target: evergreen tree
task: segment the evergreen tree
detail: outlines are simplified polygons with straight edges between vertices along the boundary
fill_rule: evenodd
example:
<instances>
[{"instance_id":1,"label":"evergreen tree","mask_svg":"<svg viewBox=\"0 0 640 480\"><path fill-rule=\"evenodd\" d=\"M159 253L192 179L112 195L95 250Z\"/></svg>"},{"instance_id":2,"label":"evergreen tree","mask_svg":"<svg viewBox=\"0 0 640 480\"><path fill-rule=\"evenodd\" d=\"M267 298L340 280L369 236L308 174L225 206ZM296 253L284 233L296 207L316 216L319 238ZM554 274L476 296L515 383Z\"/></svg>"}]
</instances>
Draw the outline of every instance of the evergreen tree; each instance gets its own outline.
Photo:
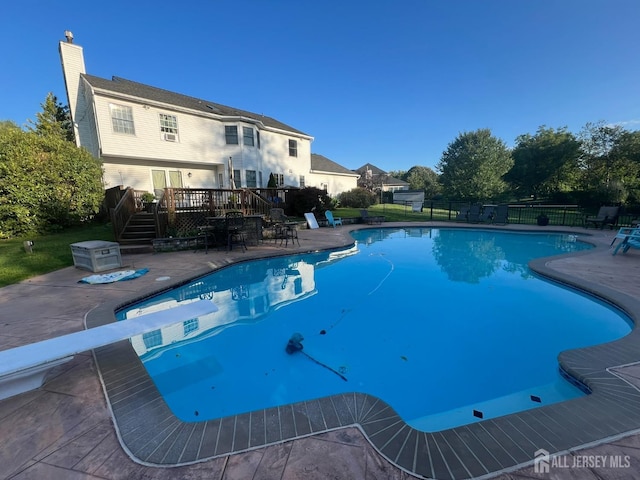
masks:
<instances>
[{"instance_id":1,"label":"evergreen tree","mask_svg":"<svg viewBox=\"0 0 640 480\"><path fill-rule=\"evenodd\" d=\"M57 97L50 92L47 96L45 100L41 105L42 111L36 114L36 122L29 121L33 126L29 129L42 136L54 135L71 142L75 140L68 106L64 106L58 102Z\"/></svg>"}]
</instances>

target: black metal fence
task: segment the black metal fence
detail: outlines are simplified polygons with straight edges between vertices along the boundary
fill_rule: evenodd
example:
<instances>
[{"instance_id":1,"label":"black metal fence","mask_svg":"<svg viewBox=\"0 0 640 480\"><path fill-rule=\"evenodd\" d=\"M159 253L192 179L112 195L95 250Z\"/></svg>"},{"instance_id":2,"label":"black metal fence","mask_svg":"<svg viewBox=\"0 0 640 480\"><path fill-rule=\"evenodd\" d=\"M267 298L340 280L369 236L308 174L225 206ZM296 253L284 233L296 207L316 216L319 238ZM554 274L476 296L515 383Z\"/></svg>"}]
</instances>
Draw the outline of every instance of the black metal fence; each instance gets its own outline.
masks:
<instances>
[{"instance_id":1,"label":"black metal fence","mask_svg":"<svg viewBox=\"0 0 640 480\"><path fill-rule=\"evenodd\" d=\"M565 226L585 226L585 219L589 216L596 216L598 209L585 209L578 205L544 204L508 204L508 223L515 224L538 224L541 216L540 222L550 225ZM424 201L421 212L416 212L414 206L408 204L405 208L406 217L424 217L424 220L469 222L468 218L458 218L460 213L472 206L467 202L443 201ZM638 214L624 213L619 214L617 222L614 226L630 226L633 220L638 218ZM497 204L480 204L480 217L486 209L497 209ZM491 219L484 219L484 223L491 223ZM476 218L472 222L481 223Z\"/></svg>"}]
</instances>

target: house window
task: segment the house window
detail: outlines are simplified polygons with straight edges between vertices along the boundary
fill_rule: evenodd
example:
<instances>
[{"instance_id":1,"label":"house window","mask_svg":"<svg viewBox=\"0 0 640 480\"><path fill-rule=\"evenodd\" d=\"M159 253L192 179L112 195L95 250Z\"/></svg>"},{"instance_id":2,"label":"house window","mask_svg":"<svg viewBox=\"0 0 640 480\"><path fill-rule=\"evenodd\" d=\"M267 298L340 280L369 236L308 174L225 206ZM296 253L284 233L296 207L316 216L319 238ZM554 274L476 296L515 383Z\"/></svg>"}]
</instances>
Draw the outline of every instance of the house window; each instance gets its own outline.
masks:
<instances>
[{"instance_id":1,"label":"house window","mask_svg":"<svg viewBox=\"0 0 640 480\"><path fill-rule=\"evenodd\" d=\"M247 146L254 146L254 140L253 129L249 127L243 127L243 144Z\"/></svg>"},{"instance_id":2,"label":"house window","mask_svg":"<svg viewBox=\"0 0 640 480\"><path fill-rule=\"evenodd\" d=\"M233 144L237 145L238 143L238 133L237 126L225 126L225 130L226 144Z\"/></svg>"},{"instance_id":3,"label":"house window","mask_svg":"<svg viewBox=\"0 0 640 480\"><path fill-rule=\"evenodd\" d=\"M177 117L173 115L159 114L160 125L160 129L163 139L169 141L176 141L178 133L177 121Z\"/></svg>"},{"instance_id":4,"label":"house window","mask_svg":"<svg viewBox=\"0 0 640 480\"><path fill-rule=\"evenodd\" d=\"M146 348L149 349L162 345L162 333L160 329L145 333L142 336L143 342Z\"/></svg>"},{"instance_id":5,"label":"house window","mask_svg":"<svg viewBox=\"0 0 640 480\"><path fill-rule=\"evenodd\" d=\"M283 174L279 174L275 173L274 176L276 181L276 185L277 187L281 187L284 186L284 176Z\"/></svg>"},{"instance_id":6,"label":"house window","mask_svg":"<svg viewBox=\"0 0 640 480\"><path fill-rule=\"evenodd\" d=\"M256 171L251 170L247 170L246 173L246 184L247 188L256 188L257 186L257 178Z\"/></svg>"},{"instance_id":7,"label":"house window","mask_svg":"<svg viewBox=\"0 0 640 480\"><path fill-rule=\"evenodd\" d=\"M134 125L132 111L132 107L113 104L109 104L111 114L113 130L114 132L126 134L135 135Z\"/></svg>"},{"instance_id":8,"label":"house window","mask_svg":"<svg viewBox=\"0 0 640 480\"><path fill-rule=\"evenodd\" d=\"M299 184L300 188L305 188L305 179L304 175L300 175L299 178Z\"/></svg>"},{"instance_id":9,"label":"house window","mask_svg":"<svg viewBox=\"0 0 640 480\"><path fill-rule=\"evenodd\" d=\"M296 157L297 157L297 141L295 140L290 140L288 141L289 145L289 156Z\"/></svg>"},{"instance_id":10,"label":"house window","mask_svg":"<svg viewBox=\"0 0 640 480\"><path fill-rule=\"evenodd\" d=\"M257 147L259 150L261 146L260 138L260 134L259 130L256 130Z\"/></svg>"},{"instance_id":11,"label":"house window","mask_svg":"<svg viewBox=\"0 0 640 480\"><path fill-rule=\"evenodd\" d=\"M196 319L186 320L188 321L183 322L183 330L185 338L189 333L199 330L199 321L196 317Z\"/></svg>"},{"instance_id":12,"label":"house window","mask_svg":"<svg viewBox=\"0 0 640 480\"><path fill-rule=\"evenodd\" d=\"M223 174L222 173L218 173L218 187L220 188L224 188Z\"/></svg>"}]
</instances>

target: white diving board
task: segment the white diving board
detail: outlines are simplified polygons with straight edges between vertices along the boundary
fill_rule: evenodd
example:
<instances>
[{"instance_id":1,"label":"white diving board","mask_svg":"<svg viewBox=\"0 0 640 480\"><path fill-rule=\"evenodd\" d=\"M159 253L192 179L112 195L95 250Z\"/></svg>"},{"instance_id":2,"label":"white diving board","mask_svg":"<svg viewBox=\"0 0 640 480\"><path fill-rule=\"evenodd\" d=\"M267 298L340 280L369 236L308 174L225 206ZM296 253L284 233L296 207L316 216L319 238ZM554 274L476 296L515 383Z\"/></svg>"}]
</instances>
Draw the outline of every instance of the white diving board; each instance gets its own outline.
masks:
<instances>
[{"instance_id":1,"label":"white diving board","mask_svg":"<svg viewBox=\"0 0 640 480\"><path fill-rule=\"evenodd\" d=\"M318 229L319 227L317 220L312 212L308 212L310 213L304 213L305 218L307 222L309 229Z\"/></svg>"},{"instance_id":2,"label":"white diving board","mask_svg":"<svg viewBox=\"0 0 640 480\"><path fill-rule=\"evenodd\" d=\"M217 306L210 300L198 300L191 303L125 320L116 322L22 346L0 351L0 400L40 387L47 373L51 368L69 361L77 354L139 335L217 311Z\"/></svg>"}]
</instances>

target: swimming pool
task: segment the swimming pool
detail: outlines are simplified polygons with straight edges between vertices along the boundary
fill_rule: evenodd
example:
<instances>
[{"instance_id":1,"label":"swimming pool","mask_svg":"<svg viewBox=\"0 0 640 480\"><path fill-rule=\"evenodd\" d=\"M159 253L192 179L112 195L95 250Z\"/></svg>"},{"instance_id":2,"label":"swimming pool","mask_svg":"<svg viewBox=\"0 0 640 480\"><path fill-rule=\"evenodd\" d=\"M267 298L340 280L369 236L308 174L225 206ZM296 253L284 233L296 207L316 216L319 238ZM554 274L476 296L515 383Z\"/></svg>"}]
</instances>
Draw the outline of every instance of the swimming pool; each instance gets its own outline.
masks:
<instances>
[{"instance_id":1,"label":"swimming pool","mask_svg":"<svg viewBox=\"0 0 640 480\"><path fill-rule=\"evenodd\" d=\"M569 235L512 233L454 229L379 229L356 231L357 248L238 264L119 312L122 319L193 299L211 297L221 310L215 314L131 340L172 411L184 421L205 420L342 392L365 392L387 401L409 424L422 431L434 431L582 395L581 391L560 378L556 356L560 351L617 339L631 331L628 319L618 311L591 298L542 280L531 273L525 264L532 258L590 248ZM303 334L304 353L287 354L284 347L295 332Z\"/></svg>"}]
</instances>

